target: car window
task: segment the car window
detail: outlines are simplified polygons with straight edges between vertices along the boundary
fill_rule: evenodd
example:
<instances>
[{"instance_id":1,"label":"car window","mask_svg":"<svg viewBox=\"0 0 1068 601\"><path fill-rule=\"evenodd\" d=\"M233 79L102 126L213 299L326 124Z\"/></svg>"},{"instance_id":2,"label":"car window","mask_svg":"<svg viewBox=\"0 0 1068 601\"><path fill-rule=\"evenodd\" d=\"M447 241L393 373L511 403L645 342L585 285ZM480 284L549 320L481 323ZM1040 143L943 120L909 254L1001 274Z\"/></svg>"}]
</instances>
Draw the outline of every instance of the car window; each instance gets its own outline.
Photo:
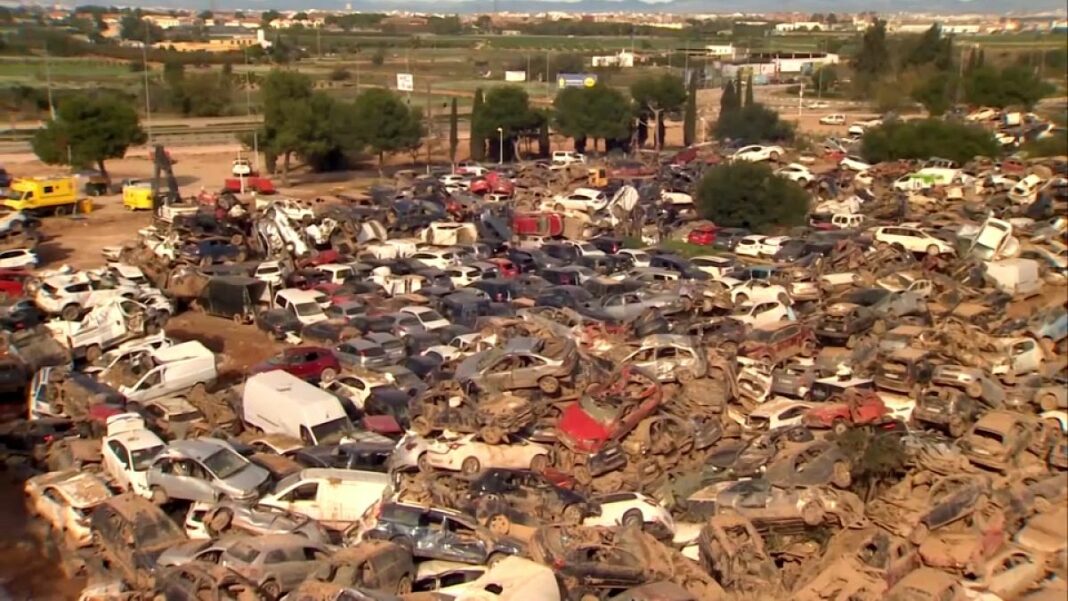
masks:
<instances>
[{"instance_id":1,"label":"car window","mask_svg":"<svg viewBox=\"0 0 1068 601\"><path fill-rule=\"evenodd\" d=\"M268 552L265 557L263 561L264 564L271 564L284 563L287 559L286 555L283 550L276 549Z\"/></svg>"},{"instance_id":2,"label":"car window","mask_svg":"<svg viewBox=\"0 0 1068 601\"><path fill-rule=\"evenodd\" d=\"M317 498L318 482L305 482L290 490L281 497L281 500L288 502L313 501Z\"/></svg>"}]
</instances>

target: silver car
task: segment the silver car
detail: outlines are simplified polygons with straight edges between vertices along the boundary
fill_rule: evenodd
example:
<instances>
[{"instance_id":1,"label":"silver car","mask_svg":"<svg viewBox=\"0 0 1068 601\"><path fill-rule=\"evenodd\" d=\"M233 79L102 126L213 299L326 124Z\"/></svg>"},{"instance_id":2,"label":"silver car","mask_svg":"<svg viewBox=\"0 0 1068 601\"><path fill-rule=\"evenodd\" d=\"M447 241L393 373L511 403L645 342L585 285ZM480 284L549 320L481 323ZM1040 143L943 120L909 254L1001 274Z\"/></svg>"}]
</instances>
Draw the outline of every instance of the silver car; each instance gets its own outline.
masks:
<instances>
[{"instance_id":1,"label":"silver car","mask_svg":"<svg viewBox=\"0 0 1068 601\"><path fill-rule=\"evenodd\" d=\"M329 548L297 534L276 534L243 539L229 546L222 554L219 563L256 583L263 595L269 599L277 599L298 586L328 560L331 552Z\"/></svg>"},{"instance_id":2,"label":"silver car","mask_svg":"<svg viewBox=\"0 0 1068 601\"><path fill-rule=\"evenodd\" d=\"M209 534L216 536L228 535L233 531L256 535L277 534L298 534L311 541L329 545L330 539L329 535L319 523L309 517L287 511L283 509L266 505L246 505L229 500L222 500L206 512L203 519Z\"/></svg>"},{"instance_id":3,"label":"silver car","mask_svg":"<svg viewBox=\"0 0 1068 601\"><path fill-rule=\"evenodd\" d=\"M656 334L643 338L637 349L628 354L624 361L635 365L651 373L655 373L658 380L666 382L690 378L696 379L705 377L708 371L707 360L702 349L694 344L693 337L673 334Z\"/></svg>"},{"instance_id":4,"label":"silver car","mask_svg":"<svg viewBox=\"0 0 1068 601\"><path fill-rule=\"evenodd\" d=\"M608 295L596 302L589 304L589 308L606 316L619 321L629 321L636 318L649 309L659 309L666 312L674 312L682 309L684 305L683 301L679 294L673 294L645 291L634 291L625 293Z\"/></svg>"},{"instance_id":5,"label":"silver car","mask_svg":"<svg viewBox=\"0 0 1068 601\"><path fill-rule=\"evenodd\" d=\"M340 363L346 368L355 367L371 368L389 365L391 361L381 345L365 338L355 338L338 343L334 349L334 353Z\"/></svg>"},{"instance_id":6,"label":"silver car","mask_svg":"<svg viewBox=\"0 0 1068 601\"><path fill-rule=\"evenodd\" d=\"M254 464L239 454L228 444L220 440L204 439L173 441L156 457L147 472L147 482L154 502L161 504L173 498L192 501L213 502L225 496L240 502L249 502L257 498L268 482L270 476L267 470Z\"/></svg>"},{"instance_id":7,"label":"silver car","mask_svg":"<svg viewBox=\"0 0 1068 601\"><path fill-rule=\"evenodd\" d=\"M388 333L374 332L366 334L363 338L382 347L387 357L389 363L398 363L406 358L407 352L404 342L398 337Z\"/></svg>"}]
</instances>

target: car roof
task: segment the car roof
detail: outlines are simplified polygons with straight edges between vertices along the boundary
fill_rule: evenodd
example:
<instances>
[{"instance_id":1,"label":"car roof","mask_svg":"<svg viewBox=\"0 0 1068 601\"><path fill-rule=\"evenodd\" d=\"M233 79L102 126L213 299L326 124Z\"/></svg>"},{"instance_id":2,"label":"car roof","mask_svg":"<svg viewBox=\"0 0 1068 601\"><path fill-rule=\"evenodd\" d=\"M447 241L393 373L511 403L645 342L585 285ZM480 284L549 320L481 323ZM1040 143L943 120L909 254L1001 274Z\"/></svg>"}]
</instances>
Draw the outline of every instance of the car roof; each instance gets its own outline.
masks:
<instances>
[{"instance_id":1,"label":"car roof","mask_svg":"<svg viewBox=\"0 0 1068 601\"><path fill-rule=\"evenodd\" d=\"M194 459L202 460L222 449L229 448L223 444L212 440L200 439L188 439L184 440L177 440L170 443L164 453L169 453L179 454Z\"/></svg>"}]
</instances>

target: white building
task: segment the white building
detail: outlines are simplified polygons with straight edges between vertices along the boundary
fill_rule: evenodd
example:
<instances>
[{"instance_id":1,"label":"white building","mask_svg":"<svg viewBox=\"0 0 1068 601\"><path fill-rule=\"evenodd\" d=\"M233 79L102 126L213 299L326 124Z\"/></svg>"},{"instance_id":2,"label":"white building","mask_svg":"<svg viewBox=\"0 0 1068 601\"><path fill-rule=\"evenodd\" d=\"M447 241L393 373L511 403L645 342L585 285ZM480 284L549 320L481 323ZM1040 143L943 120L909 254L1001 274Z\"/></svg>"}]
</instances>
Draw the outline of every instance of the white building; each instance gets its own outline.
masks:
<instances>
[{"instance_id":1,"label":"white building","mask_svg":"<svg viewBox=\"0 0 1068 601\"><path fill-rule=\"evenodd\" d=\"M592 67L613 67L630 68L634 67L635 61L635 57L634 53L624 50L615 55L597 56L591 57L591 63Z\"/></svg>"},{"instance_id":2,"label":"white building","mask_svg":"<svg viewBox=\"0 0 1068 601\"><path fill-rule=\"evenodd\" d=\"M823 23L817 22L810 22L798 21L800 22L779 23L774 26L777 33L782 33L798 31L822 31L825 27Z\"/></svg>"},{"instance_id":3,"label":"white building","mask_svg":"<svg viewBox=\"0 0 1068 601\"><path fill-rule=\"evenodd\" d=\"M730 60L736 58L736 50L733 44L721 44L717 45L705 45L704 50L706 56Z\"/></svg>"}]
</instances>

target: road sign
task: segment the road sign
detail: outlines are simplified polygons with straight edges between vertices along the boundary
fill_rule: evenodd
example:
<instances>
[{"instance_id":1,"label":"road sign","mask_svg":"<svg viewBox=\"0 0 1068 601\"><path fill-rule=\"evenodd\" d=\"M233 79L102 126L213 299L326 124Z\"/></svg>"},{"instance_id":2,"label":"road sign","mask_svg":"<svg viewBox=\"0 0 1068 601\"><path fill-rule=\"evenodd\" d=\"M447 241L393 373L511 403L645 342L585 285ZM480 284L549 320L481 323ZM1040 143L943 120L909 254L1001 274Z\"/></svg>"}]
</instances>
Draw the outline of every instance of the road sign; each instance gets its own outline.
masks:
<instances>
[{"instance_id":1,"label":"road sign","mask_svg":"<svg viewBox=\"0 0 1068 601\"><path fill-rule=\"evenodd\" d=\"M397 90L402 91L410 92L414 91L414 78L412 74L408 73L398 73L396 76L396 80Z\"/></svg>"},{"instance_id":2,"label":"road sign","mask_svg":"<svg viewBox=\"0 0 1068 601\"><path fill-rule=\"evenodd\" d=\"M584 87L591 88L596 85L598 76L596 74L584 73L559 73L557 81L559 89L571 87Z\"/></svg>"}]
</instances>

